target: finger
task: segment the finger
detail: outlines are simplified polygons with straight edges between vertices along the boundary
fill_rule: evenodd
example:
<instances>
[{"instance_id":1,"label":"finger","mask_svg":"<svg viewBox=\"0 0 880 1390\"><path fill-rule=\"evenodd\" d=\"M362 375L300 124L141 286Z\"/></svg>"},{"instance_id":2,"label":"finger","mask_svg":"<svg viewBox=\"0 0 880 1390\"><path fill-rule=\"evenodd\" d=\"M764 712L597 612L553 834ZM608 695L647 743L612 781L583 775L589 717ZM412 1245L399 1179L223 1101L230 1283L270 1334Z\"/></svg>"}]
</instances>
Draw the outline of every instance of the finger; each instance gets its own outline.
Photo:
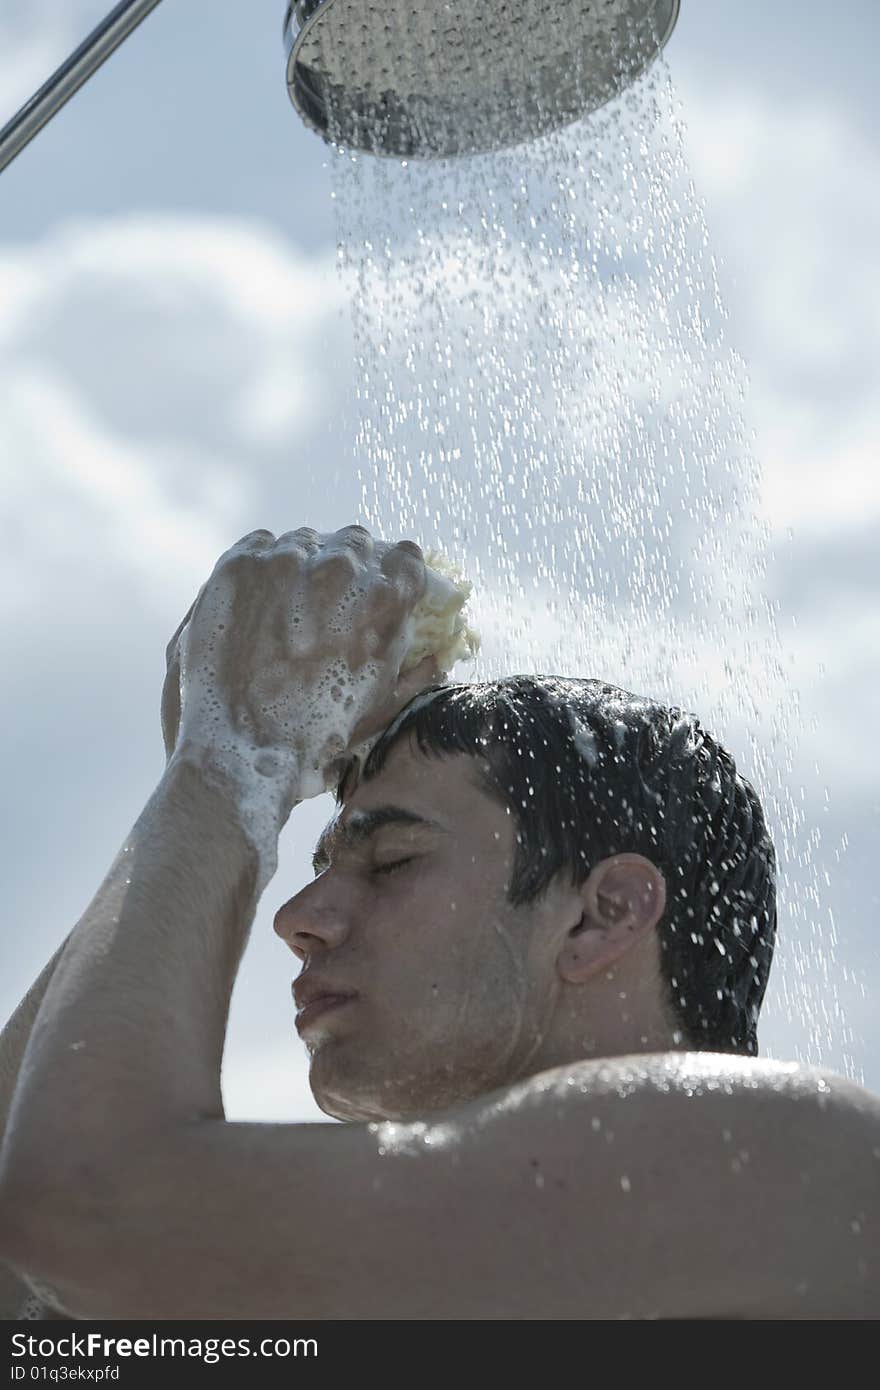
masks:
<instances>
[{"instance_id":1,"label":"finger","mask_svg":"<svg viewBox=\"0 0 880 1390\"><path fill-rule=\"evenodd\" d=\"M310 584L322 594L325 599L333 597L341 598L353 584L361 568L356 554L352 550L347 549L324 549L314 555L309 562Z\"/></svg>"},{"instance_id":2,"label":"finger","mask_svg":"<svg viewBox=\"0 0 880 1390\"><path fill-rule=\"evenodd\" d=\"M160 710L160 719L166 758L170 758L176 746L179 729L181 712L180 685L180 657L178 640L176 636L169 645L166 655L167 663L166 673L162 691ZM187 620L185 619L179 631L183 630Z\"/></svg>"},{"instance_id":3,"label":"finger","mask_svg":"<svg viewBox=\"0 0 880 1390\"><path fill-rule=\"evenodd\" d=\"M401 700L401 706L432 685L437 685L445 683L448 673L441 669L434 655L429 655L416 667L404 676L399 677L394 695Z\"/></svg>"},{"instance_id":4,"label":"finger","mask_svg":"<svg viewBox=\"0 0 880 1390\"><path fill-rule=\"evenodd\" d=\"M181 710L179 680L179 663L176 657L169 664L163 687L160 714L163 739L167 760L171 757L176 745L179 728Z\"/></svg>"},{"instance_id":5,"label":"finger","mask_svg":"<svg viewBox=\"0 0 880 1390\"><path fill-rule=\"evenodd\" d=\"M438 667L435 656L427 656L409 675L399 678L393 693L377 708L372 710L360 720L352 735L351 746L356 746L386 729L416 696L433 687L442 687L446 682L446 674Z\"/></svg>"},{"instance_id":6,"label":"finger","mask_svg":"<svg viewBox=\"0 0 880 1390\"><path fill-rule=\"evenodd\" d=\"M399 677L394 691L383 713L382 727L387 727L418 696L433 688L441 688L446 682L446 674L438 666L435 657L432 655L427 657L412 671L403 677Z\"/></svg>"},{"instance_id":7,"label":"finger","mask_svg":"<svg viewBox=\"0 0 880 1390\"><path fill-rule=\"evenodd\" d=\"M327 548L331 550L346 549L353 551L362 562L367 562L373 557L375 546L373 538L367 529L359 525L352 525L341 529L335 533L328 542Z\"/></svg>"},{"instance_id":8,"label":"finger","mask_svg":"<svg viewBox=\"0 0 880 1390\"><path fill-rule=\"evenodd\" d=\"M427 571L422 550L415 542L404 540L389 549L383 556L380 562L382 573L396 585L408 603L413 604L417 602L423 597L427 587Z\"/></svg>"},{"instance_id":9,"label":"finger","mask_svg":"<svg viewBox=\"0 0 880 1390\"><path fill-rule=\"evenodd\" d=\"M381 650L394 640L402 629L407 617L406 604L401 593L392 581L383 575L373 578L363 604L358 623L360 629L374 633L378 637Z\"/></svg>"},{"instance_id":10,"label":"finger","mask_svg":"<svg viewBox=\"0 0 880 1390\"><path fill-rule=\"evenodd\" d=\"M176 655L179 639L185 627L190 620L195 609L207 585L203 585L193 603L184 618L179 625L172 638L167 645L166 650L166 664L167 666Z\"/></svg>"},{"instance_id":11,"label":"finger","mask_svg":"<svg viewBox=\"0 0 880 1390\"><path fill-rule=\"evenodd\" d=\"M309 556L313 555L322 547L322 537L315 529L308 527L301 527L296 530L287 532L279 536L276 542L276 549L288 548L303 551Z\"/></svg>"},{"instance_id":12,"label":"finger","mask_svg":"<svg viewBox=\"0 0 880 1390\"><path fill-rule=\"evenodd\" d=\"M409 555L420 561L424 561L424 555L420 546L412 540L404 539L389 547L386 552L385 558L403 555Z\"/></svg>"},{"instance_id":13,"label":"finger","mask_svg":"<svg viewBox=\"0 0 880 1390\"><path fill-rule=\"evenodd\" d=\"M225 554L230 555L237 553L261 553L275 544L275 537L273 532L263 529L258 529L244 536L232 546Z\"/></svg>"}]
</instances>

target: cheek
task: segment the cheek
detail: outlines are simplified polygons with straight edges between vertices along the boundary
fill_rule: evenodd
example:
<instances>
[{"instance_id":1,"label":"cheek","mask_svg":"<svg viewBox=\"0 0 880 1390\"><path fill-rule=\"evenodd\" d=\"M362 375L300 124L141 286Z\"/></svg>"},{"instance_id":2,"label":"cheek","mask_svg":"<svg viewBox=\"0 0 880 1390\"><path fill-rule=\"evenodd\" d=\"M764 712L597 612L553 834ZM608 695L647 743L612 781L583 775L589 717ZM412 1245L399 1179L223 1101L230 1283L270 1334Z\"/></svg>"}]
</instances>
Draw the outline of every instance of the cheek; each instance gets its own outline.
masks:
<instances>
[{"instance_id":1,"label":"cheek","mask_svg":"<svg viewBox=\"0 0 880 1390\"><path fill-rule=\"evenodd\" d=\"M372 910L370 951L386 1004L396 1002L407 1011L421 1002L433 1010L494 1014L524 999L528 977L527 958L528 932L504 901L504 887L488 883L484 867L467 864L465 872L430 874L406 887L401 884L383 900L378 896Z\"/></svg>"},{"instance_id":2,"label":"cheek","mask_svg":"<svg viewBox=\"0 0 880 1390\"><path fill-rule=\"evenodd\" d=\"M506 1020L515 1018L525 1006L529 993L530 979L527 956L521 931L505 915L489 914L481 919L469 921L449 952L451 973L454 979L461 1010L484 1020L488 1028L506 1030Z\"/></svg>"}]
</instances>

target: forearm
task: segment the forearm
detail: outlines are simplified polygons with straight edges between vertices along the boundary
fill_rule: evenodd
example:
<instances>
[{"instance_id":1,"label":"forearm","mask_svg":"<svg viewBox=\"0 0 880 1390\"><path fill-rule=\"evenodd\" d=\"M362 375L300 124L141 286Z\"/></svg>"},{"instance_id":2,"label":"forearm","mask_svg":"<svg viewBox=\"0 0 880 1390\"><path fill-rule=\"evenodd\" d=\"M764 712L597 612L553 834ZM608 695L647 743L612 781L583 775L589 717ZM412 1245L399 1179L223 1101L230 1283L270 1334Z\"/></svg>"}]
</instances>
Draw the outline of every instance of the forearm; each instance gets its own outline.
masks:
<instances>
[{"instance_id":1,"label":"forearm","mask_svg":"<svg viewBox=\"0 0 880 1390\"><path fill-rule=\"evenodd\" d=\"M61 956L70 939L69 935L44 968L7 1022L0 1035L0 1145L4 1134L8 1116L22 1061L32 1030L36 1016Z\"/></svg>"},{"instance_id":2,"label":"forearm","mask_svg":"<svg viewBox=\"0 0 880 1390\"><path fill-rule=\"evenodd\" d=\"M124 1169L126 1149L159 1130L222 1114L220 1071L230 995L255 910L256 856L241 828L234 799L209 783L195 765L173 759L81 921L75 928L46 991L27 1049L5 1137L0 1172L6 1196L35 1193L56 1184L61 1161L84 1179L108 1176L107 1160Z\"/></svg>"},{"instance_id":3,"label":"forearm","mask_svg":"<svg viewBox=\"0 0 880 1390\"><path fill-rule=\"evenodd\" d=\"M69 940L69 935L45 966L0 1033L0 1146L5 1132L8 1115L24 1055L36 1016L60 958ZM14 1320L22 1316L26 1307L35 1301L33 1293L11 1269L0 1262L0 1319Z\"/></svg>"}]
</instances>

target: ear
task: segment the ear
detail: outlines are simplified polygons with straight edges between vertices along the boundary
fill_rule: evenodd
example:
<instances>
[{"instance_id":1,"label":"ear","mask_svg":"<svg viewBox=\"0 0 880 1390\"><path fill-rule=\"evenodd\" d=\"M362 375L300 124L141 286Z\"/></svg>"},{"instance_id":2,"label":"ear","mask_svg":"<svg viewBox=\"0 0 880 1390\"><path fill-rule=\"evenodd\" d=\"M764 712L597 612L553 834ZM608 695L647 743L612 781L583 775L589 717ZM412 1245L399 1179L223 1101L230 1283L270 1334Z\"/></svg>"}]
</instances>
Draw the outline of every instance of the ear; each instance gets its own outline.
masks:
<instances>
[{"instance_id":1,"label":"ear","mask_svg":"<svg viewBox=\"0 0 880 1390\"><path fill-rule=\"evenodd\" d=\"M569 983L581 983L609 967L654 929L666 907L666 884L662 872L643 855L625 853L608 858L595 867L580 891L583 913L579 921L569 930L557 961L558 973Z\"/></svg>"}]
</instances>

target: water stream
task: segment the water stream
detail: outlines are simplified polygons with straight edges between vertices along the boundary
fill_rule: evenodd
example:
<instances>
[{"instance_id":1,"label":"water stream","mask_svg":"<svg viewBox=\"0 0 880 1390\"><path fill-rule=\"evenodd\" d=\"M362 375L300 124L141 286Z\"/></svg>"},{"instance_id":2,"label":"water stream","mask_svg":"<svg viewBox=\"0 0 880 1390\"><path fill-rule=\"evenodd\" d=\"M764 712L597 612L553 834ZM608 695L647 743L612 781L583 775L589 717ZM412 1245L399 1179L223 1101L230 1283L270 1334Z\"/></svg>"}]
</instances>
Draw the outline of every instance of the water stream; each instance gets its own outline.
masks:
<instances>
[{"instance_id":1,"label":"water stream","mask_svg":"<svg viewBox=\"0 0 880 1390\"><path fill-rule=\"evenodd\" d=\"M794 775L799 726L798 696L786 677L786 655L765 582L771 536L759 516L760 469L747 423L747 372L733 346L703 205L689 173L682 105L662 57L631 89L592 115L549 136L499 153L432 161L377 158L335 145L331 157L339 268L351 295L358 383L351 411L351 466L361 483L361 522L382 538L407 536L446 552L476 584L471 611L485 642L476 664L454 678L483 680L522 671L594 677L689 708L728 746L764 801L779 856L779 942L764 1014L777 1017L774 1036L798 1033L800 1058L854 1073L851 1038L836 993L838 937L819 885L825 883L820 827L811 824Z\"/></svg>"}]
</instances>

